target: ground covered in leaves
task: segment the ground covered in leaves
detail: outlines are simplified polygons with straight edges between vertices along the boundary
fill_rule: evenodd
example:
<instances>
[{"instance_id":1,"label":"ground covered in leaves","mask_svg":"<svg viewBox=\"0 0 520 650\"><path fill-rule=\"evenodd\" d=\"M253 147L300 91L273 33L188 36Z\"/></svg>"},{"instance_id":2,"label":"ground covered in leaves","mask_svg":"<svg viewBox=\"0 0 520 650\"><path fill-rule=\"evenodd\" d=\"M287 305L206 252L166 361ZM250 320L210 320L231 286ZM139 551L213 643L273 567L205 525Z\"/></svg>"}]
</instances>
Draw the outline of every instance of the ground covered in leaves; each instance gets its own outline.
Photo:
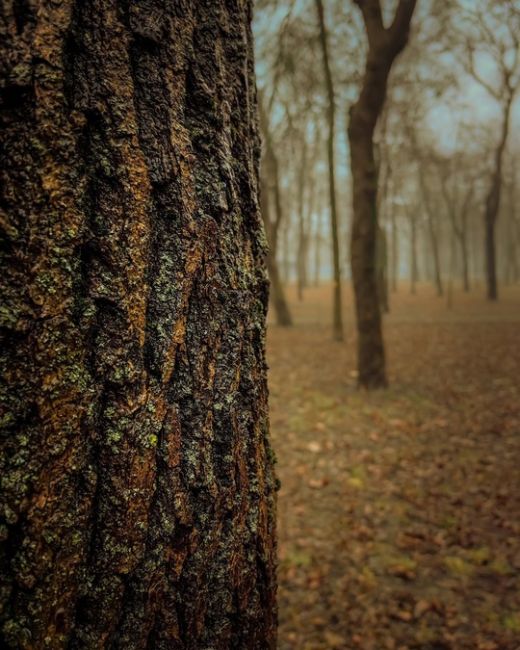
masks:
<instances>
[{"instance_id":1,"label":"ground covered in leaves","mask_svg":"<svg viewBox=\"0 0 520 650\"><path fill-rule=\"evenodd\" d=\"M354 318L346 298L346 342L331 342L329 288L309 289L303 304L290 297L297 325L290 330L270 326L268 341L273 441L278 460L278 473L282 486L279 495L279 560L280 650L358 649L365 650L519 650L520 638L520 290L506 289L499 304L487 304L479 290L468 296L454 294L452 308L424 287L413 297L404 288L392 298L392 312L384 320L391 387L368 395L355 389Z\"/></svg>"}]
</instances>

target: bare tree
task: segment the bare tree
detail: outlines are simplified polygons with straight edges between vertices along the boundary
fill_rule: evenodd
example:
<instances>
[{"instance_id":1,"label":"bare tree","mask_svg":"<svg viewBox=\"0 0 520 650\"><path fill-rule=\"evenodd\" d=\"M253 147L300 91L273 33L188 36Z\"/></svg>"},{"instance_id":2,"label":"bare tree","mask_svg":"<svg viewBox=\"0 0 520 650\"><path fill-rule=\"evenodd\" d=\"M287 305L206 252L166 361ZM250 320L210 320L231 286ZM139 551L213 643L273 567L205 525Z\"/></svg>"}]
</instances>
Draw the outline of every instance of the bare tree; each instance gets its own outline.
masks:
<instances>
[{"instance_id":1,"label":"bare tree","mask_svg":"<svg viewBox=\"0 0 520 650\"><path fill-rule=\"evenodd\" d=\"M368 50L364 75L358 100L351 108L348 130L353 181L353 201L354 211L351 240L351 259L355 298L358 335L358 376L360 385L367 388L375 388L387 385L384 348L376 268L376 246L378 225L377 208L377 175L373 144L374 132L385 101L388 78L393 63L408 41L409 26L417 0L400 0L390 27L384 26L380 0L354 0L362 14L368 41Z\"/></svg>"},{"instance_id":2,"label":"bare tree","mask_svg":"<svg viewBox=\"0 0 520 650\"><path fill-rule=\"evenodd\" d=\"M328 131L327 151L328 157L330 210L334 273L333 314L333 333L334 339L339 341L343 340L342 306L341 287L341 273L336 196L335 175L335 97L333 80L329 60L327 27L326 27L322 0L315 0L318 18L319 30L319 37L323 61L323 70L325 79L328 103L327 109Z\"/></svg>"},{"instance_id":3,"label":"bare tree","mask_svg":"<svg viewBox=\"0 0 520 650\"><path fill-rule=\"evenodd\" d=\"M466 183L464 188L460 175L454 174L453 163L460 167L465 166L463 162L456 158L450 163L442 159L438 165L442 194L453 235L459 246L461 255L463 288L466 293L470 290L470 285L468 255L468 217L474 199L475 187L474 179L470 178ZM461 187L464 191L461 197Z\"/></svg>"},{"instance_id":4,"label":"bare tree","mask_svg":"<svg viewBox=\"0 0 520 650\"><path fill-rule=\"evenodd\" d=\"M477 3L465 8L464 15L465 19L464 32L458 32L464 43L462 62L467 73L496 100L501 112L501 126L493 157L493 165L489 187L485 201L484 221L485 229L485 251L487 294L488 300L496 300L498 296L496 264L496 254L495 231L500 208L501 192L503 181L503 163L510 127L511 109L516 92L520 84L520 11L516 0L503 0L499 2L489 0L485 3ZM492 78L485 77L479 69L477 58L479 54L485 55L493 64L495 70Z\"/></svg>"},{"instance_id":5,"label":"bare tree","mask_svg":"<svg viewBox=\"0 0 520 650\"><path fill-rule=\"evenodd\" d=\"M410 282L410 291L414 296L416 293L416 288L419 277L417 247L417 232L418 212L416 204L407 207L407 214L409 225L409 260Z\"/></svg>"},{"instance_id":6,"label":"bare tree","mask_svg":"<svg viewBox=\"0 0 520 650\"><path fill-rule=\"evenodd\" d=\"M263 105L263 97L259 92L259 106L260 124L264 145L263 158L261 170L261 208L268 241L267 264L271 285L271 300L275 310L278 325L287 327L292 325L292 318L286 298L284 288L280 276L277 258L278 238L280 227L284 220L284 214L281 193L278 159L274 148L266 111ZM271 196L274 202L274 219L271 210Z\"/></svg>"}]
</instances>

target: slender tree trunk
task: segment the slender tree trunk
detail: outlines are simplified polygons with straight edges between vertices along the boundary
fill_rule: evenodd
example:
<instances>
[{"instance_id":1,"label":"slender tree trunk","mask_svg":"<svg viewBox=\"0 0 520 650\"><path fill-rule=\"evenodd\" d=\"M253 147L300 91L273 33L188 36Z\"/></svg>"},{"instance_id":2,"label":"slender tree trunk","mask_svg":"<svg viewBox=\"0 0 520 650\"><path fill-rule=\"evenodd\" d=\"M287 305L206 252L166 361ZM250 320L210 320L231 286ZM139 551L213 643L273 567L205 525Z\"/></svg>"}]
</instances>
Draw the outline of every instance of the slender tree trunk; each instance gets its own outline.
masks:
<instances>
[{"instance_id":1,"label":"slender tree trunk","mask_svg":"<svg viewBox=\"0 0 520 650\"><path fill-rule=\"evenodd\" d=\"M438 297L443 295L443 287L440 268L440 261L438 239L437 230L435 226L434 211L431 201L421 160L419 163L419 182L424 205L426 213L433 265L434 281Z\"/></svg>"},{"instance_id":2,"label":"slender tree trunk","mask_svg":"<svg viewBox=\"0 0 520 650\"><path fill-rule=\"evenodd\" d=\"M520 224L517 218L516 191L517 187L516 178L516 160L513 160L513 176L509 191L509 195L510 199L509 203L508 220L510 230L510 234L508 238L509 246L509 257L512 275L512 282L517 283L520 278L520 265L518 259L520 236Z\"/></svg>"},{"instance_id":3,"label":"slender tree trunk","mask_svg":"<svg viewBox=\"0 0 520 650\"><path fill-rule=\"evenodd\" d=\"M514 202L515 198L514 184L513 182L510 191L510 198L506 224L507 228L506 233L506 239L505 246L507 258L507 274L509 282L513 284L517 282L519 278L519 266L517 256L517 252L518 244L517 240L516 215L516 206Z\"/></svg>"},{"instance_id":4,"label":"slender tree trunk","mask_svg":"<svg viewBox=\"0 0 520 650\"><path fill-rule=\"evenodd\" d=\"M268 240L268 250L266 259L269 276L271 283L271 302L275 310L277 324L284 327L292 326L292 318L286 298L284 288L280 276L277 255L279 230L285 223L280 184L278 159L275 152L270 132L268 120L263 104L263 98L260 96L259 107L260 125L264 143L264 154L262 162L261 190L261 206L264 224ZM273 190L272 195L274 199L275 215L274 220L271 215L270 204L270 184Z\"/></svg>"},{"instance_id":5,"label":"slender tree trunk","mask_svg":"<svg viewBox=\"0 0 520 650\"><path fill-rule=\"evenodd\" d=\"M271 286L270 299L275 311L277 324L283 327L287 327L292 326L292 317L286 300L284 288L280 278L278 265L276 257L277 239L277 227L270 217L270 208L268 184L262 171L261 192L261 207L265 228L268 238L269 249L266 256L266 260Z\"/></svg>"},{"instance_id":6,"label":"slender tree trunk","mask_svg":"<svg viewBox=\"0 0 520 650\"><path fill-rule=\"evenodd\" d=\"M467 233L464 231L461 237L460 243L462 270L463 288L464 292L470 292L469 266L468 259Z\"/></svg>"},{"instance_id":7,"label":"slender tree trunk","mask_svg":"<svg viewBox=\"0 0 520 650\"><path fill-rule=\"evenodd\" d=\"M392 207L391 218L391 247L392 251L391 255L392 261L392 291L396 293L398 289L399 269L398 235L397 222L395 207Z\"/></svg>"},{"instance_id":8,"label":"slender tree trunk","mask_svg":"<svg viewBox=\"0 0 520 650\"><path fill-rule=\"evenodd\" d=\"M321 226L321 219L319 213L317 217L316 229L314 239L314 286L319 287L321 280L321 247L322 243Z\"/></svg>"},{"instance_id":9,"label":"slender tree trunk","mask_svg":"<svg viewBox=\"0 0 520 650\"><path fill-rule=\"evenodd\" d=\"M381 310L386 313L390 312L388 285L388 260L386 234L384 228L380 227L378 229L376 262L377 270L378 293Z\"/></svg>"},{"instance_id":10,"label":"slender tree trunk","mask_svg":"<svg viewBox=\"0 0 520 650\"><path fill-rule=\"evenodd\" d=\"M503 158L508 136L511 106L513 99L513 93L510 93L506 101L504 108L504 113L501 137L495 153L495 166L489 191L486 198L484 215L485 237L485 250L487 293L488 300L493 301L498 300L498 292L496 268L496 249L495 238L496 222L499 214L502 183L502 174Z\"/></svg>"},{"instance_id":11,"label":"slender tree trunk","mask_svg":"<svg viewBox=\"0 0 520 650\"><path fill-rule=\"evenodd\" d=\"M335 181L335 103L333 81L329 61L327 30L325 24L323 5L322 0L315 0L318 15L320 43L322 52L324 73L328 98L328 125L329 129L327 147L329 175L329 191L331 226L331 234L333 254L334 281L333 292L333 338L338 341L343 340L342 303L341 286L341 269L339 245L338 226Z\"/></svg>"},{"instance_id":12,"label":"slender tree trunk","mask_svg":"<svg viewBox=\"0 0 520 650\"><path fill-rule=\"evenodd\" d=\"M283 272L283 284L288 285L291 279L291 266L290 241L290 222L288 219L283 228L283 237L282 244L283 242L281 265Z\"/></svg>"},{"instance_id":13,"label":"slender tree trunk","mask_svg":"<svg viewBox=\"0 0 520 650\"><path fill-rule=\"evenodd\" d=\"M312 228L313 218L315 210L316 198L316 181L315 170L313 166L310 171L308 198L305 211L306 215L304 227L304 235L303 239L301 267L302 286L303 290L309 286L310 279L309 259L311 246L313 235ZM316 145L313 157L313 163L318 153L318 148ZM318 224L316 224L316 231L318 231Z\"/></svg>"},{"instance_id":14,"label":"slender tree trunk","mask_svg":"<svg viewBox=\"0 0 520 650\"><path fill-rule=\"evenodd\" d=\"M443 287L440 269L439 248L438 244L437 233L432 218L428 214L428 230L430 241L433 266L433 274L437 295L442 297L443 293Z\"/></svg>"},{"instance_id":15,"label":"slender tree trunk","mask_svg":"<svg viewBox=\"0 0 520 650\"><path fill-rule=\"evenodd\" d=\"M409 26L416 0L400 0L391 26L385 29L379 0L356 0L364 20L369 48L361 90L357 102L351 107L348 126L353 184L353 219L351 237L351 261L357 321L358 341L358 380L361 387L376 388L386 386L387 381L376 268L376 243L378 226L377 203L377 170L374 155L374 131L385 102L388 77L394 60L407 43Z\"/></svg>"},{"instance_id":16,"label":"slender tree trunk","mask_svg":"<svg viewBox=\"0 0 520 650\"><path fill-rule=\"evenodd\" d=\"M307 237L305 211L305 182L307 167L307 148L305 138L302 145L301 161L298 177L298 239L297 262L297 291L299 301L303 300L303 294L306 283L306 249L307 245L306 241Z\"/></svg>"},{"instance_id":17,"label":"slender tree trunk","mask_svg":"<svg viewBox=\"0 0 520 650\"><path fill-rule=\"evenodd\" d=\"M16 22L9 2L0 9L2 205L2 293L0 362L1 446L0 647L15 649L274 649L276 644L274 513L275 482L269 445L264 341L268 286L264 265L265 241L258 203L258 147L250 1L232 5L221 0L180 4L150 0L145 6L120 0L20 4Z\"/></svg>"},{"instance_id":18,"label":"slender tree trunk","mask_svg":"<svg viewBox=\"0 0 520 650\"><path fill-rule=\"evenodd\" d=\"M276 321L279 326L286 327L290 327L293 323L291 314L288 307L282 282L279 276L278 264L271 253L268 253L266 260L268 269L271 287L271 298L276 315Z\"/></svg>"},{"instance_id":19,"label":"slender tree trunk","mask_svg":"<svg viewBox=\"0 0 520 650\"><path fill-rule=\"evenodd\" d=\"M416 293L416 287L418 279L417 249L417 228L415 212L410 212L409 216L410 228L410 291L414 296Z\"/></svg>"},{"instance_id":20,"label":"slender tree trunk","mask_svg":"<svg viewBox=\"0 0 520 650\"><path fill-rule=\"evenodd\" d=\"M456 258L456 246L455 235L452 231L450 239L449 262L449 274L447 296L447 307L450 311L453 307L453 290L455 270Z\"/></svg>"}]
</instances>

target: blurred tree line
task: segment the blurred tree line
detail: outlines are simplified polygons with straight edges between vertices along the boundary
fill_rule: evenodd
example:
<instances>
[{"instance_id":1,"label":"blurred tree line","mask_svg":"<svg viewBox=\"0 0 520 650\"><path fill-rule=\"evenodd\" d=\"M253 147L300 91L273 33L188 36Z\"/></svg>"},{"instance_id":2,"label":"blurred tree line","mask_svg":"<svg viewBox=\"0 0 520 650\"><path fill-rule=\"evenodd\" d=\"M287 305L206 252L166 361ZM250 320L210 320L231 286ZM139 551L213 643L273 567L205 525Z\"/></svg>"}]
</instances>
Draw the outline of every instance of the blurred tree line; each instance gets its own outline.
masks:
<instances>
[{"instance_id":1,"label":"blurred tree line","mask_svg":"<svg viewBox=\"0 0 520 650\"><path fill-rule=\"evenodd\" d=\"M516 0L448 0L398 1L360 0L345 3L339 0L259 0L256 7L255 33L261 131L263 136L262 205L270 245L269 264L272 302L279 325L291 325L292 319L284 292L285 284L296 282L299 299L304 299L306 287L333 280L333 336L340 341L343 337L341 282L352 280L355 297L358 334L359 382L366 388L386 385L381 315L391 308L390 294L398 289L399 281L406 279L413 294L419 281L428 281L451 304L454 286L470 292L474 285L485 285L488 300L498 299L498 284L519 281L520 218L516 206L519 192L516 165L518 142L513 126L518 115L514 102L520 78L520 3Z\"/></svg>"}]
</instances>

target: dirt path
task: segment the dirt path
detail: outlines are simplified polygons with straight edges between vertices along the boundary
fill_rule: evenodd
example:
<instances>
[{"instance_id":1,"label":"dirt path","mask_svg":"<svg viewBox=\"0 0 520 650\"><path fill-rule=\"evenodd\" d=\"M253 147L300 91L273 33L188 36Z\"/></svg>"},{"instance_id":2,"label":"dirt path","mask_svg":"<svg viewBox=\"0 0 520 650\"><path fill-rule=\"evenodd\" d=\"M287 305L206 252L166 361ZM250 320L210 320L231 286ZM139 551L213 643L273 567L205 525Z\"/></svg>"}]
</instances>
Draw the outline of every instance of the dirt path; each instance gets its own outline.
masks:
<instances>
[{"instance_id":1,"label":"dirt path","mask_svg":"<svg viewBox=\"0 0 520 650\"><path fill-rule=\"evenodd\" d=\"M269 355L273 436L282 486L279 501L280 596L280 649L316 650L329 649L519 650L520 638L520 292L508 294L502 305L490 307L478 298L460 298L451 312L429 296L400 296L386 325L391 389L368 395L355 390L354 340L339 344L331 342L328 327L318 322L327 316L328 290L312 291L305 305L297 306L296 320L305 323L287 332L272 326L269 337Z\"/></svg>"}]
</instances>

